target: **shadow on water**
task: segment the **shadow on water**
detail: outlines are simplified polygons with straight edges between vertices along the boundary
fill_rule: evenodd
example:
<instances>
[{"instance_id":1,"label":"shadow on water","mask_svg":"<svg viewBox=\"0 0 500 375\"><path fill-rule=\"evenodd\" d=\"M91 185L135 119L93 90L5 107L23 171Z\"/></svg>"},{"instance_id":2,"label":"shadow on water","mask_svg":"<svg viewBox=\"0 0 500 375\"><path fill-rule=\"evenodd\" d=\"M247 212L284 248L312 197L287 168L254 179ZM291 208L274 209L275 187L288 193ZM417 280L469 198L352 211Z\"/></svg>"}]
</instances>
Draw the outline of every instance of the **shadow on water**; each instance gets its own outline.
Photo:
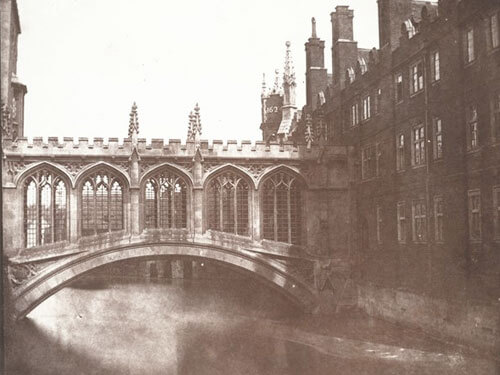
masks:
<instances>
[{"instance_id":1,"label":"shadow on water","mask_svg":"<svg viewBox=\"0 0 500 375\"><path fill-rule=\"evenodd\" d=\"M43 303L28 318L16 324L15 337L7 336L7 375L105 374L116 375L129 374L216 375L220 374L325 375L401 375L461 374L487 375L496 373L490 364L472 363L451 367L447 359L435 360L435 356L412 357L407 361L390 359L383 351L396 350L406 344L428 352L443 353L427 341L409 340L386 325L363 316L327 317L306 316L284 296L253 278L209 279L185 279L117 277L80 278L68 288L62 290ZM388 348L380 349L380 356L361 354L367 349L378 349L383 341Z\"/></svg>"},{"instance_id":2,"label":"shadow on water","mask_svg":"<svg viewBox=\"0 0 500 375\"><path fill-rule=\"evenodd\" d=\"M120 369L109 363L98 362L91 356L73 349L62 343L55 337L50 334L30 319L26 318L16 324L15 339L11 336L6 337L5 347L6 349L6 375L39 375L72 374L77 375L82 374L119 374ZM39 350L44 347L47 350Z\"/></svg>"}]
</instances>

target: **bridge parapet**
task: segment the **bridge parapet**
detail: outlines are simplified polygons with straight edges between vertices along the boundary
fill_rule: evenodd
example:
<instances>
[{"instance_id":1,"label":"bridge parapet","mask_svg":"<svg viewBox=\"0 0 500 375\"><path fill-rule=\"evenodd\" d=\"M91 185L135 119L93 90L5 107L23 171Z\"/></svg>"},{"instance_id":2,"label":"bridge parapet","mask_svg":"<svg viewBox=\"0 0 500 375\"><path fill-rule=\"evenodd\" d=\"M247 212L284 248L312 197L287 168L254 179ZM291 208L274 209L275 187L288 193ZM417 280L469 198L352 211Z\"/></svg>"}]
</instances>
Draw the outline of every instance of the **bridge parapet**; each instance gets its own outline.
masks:
<instances>
[{"instance_id":1,"label":"bridge parapet","mask_svg":"<svg viewBox=\"0 0 500 375\"><path fill-rule=\"evenodd\" d=\"M188 141L184 144L178 139L171 139L167 141L155 138L148 142L143 138L139 138L135 144L130 138L121 139L115 138L104 139L100 138L84 138L54 137L33 137L31 141L26 138L19 138L14 141L8 138L3 140L3 146L7 156L18 154L25 156L39 156L43 155L68 156L77 155L81 153L87 156L111 156L118 157L125 156L129 157L135 148L141 156L152 157L171 156L192 158L199 146L202 156L213 156L225 158L238 158L243 157L256 158L297 159L301 158L310 159L318 158L320 154L325 152L329 155L342 158L347 156L347 148L343 146L332 146L325 150L316 145L308 148L304 145L295 145L289 142L283 144L275 143L267 144L261 141L254 142L229 140L225 142L221 140L201 140L199 144Z\"/></svg>"}]
</instances>

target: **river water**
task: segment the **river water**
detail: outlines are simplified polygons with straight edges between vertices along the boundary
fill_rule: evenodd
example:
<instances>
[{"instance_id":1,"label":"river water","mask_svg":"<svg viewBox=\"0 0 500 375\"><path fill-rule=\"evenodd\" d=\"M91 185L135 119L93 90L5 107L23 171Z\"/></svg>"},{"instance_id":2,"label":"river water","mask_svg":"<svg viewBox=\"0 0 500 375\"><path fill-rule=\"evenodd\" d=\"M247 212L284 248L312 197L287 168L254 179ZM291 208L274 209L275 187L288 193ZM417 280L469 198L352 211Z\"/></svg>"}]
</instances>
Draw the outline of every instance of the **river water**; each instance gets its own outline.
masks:
<instances>
[{"instance_id":1,"label":"river water","mask_svg":"<svg viewBox=\"0 0 500 375\"><path fill-rule=\"evenodd\" d=\"M7 342L7 374L51 374L250 374L371 374L496 374L499 368L494 361L471 356L459 348L442 344L420 334L352 312L332 317L325 317L304 315L278 293L251 278L229 279L170 280L151 282L141 279L108 278L97 282L65 288L42 303L16 329L14 337Z\"/></svg>"}]
</instances>

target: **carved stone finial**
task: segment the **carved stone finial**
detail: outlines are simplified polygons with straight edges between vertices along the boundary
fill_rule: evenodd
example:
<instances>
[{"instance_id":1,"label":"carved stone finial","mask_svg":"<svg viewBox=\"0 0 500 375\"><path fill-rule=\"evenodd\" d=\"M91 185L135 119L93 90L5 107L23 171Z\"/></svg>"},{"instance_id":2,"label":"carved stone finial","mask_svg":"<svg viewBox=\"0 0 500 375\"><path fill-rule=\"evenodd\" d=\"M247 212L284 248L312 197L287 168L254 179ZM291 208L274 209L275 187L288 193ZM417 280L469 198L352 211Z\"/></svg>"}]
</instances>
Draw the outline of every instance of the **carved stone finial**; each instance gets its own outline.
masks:
<instances>
[{"instance_id":1,"label":"carved stone finial","mask_svg":"<svg viewBox=\"0 0 500 375\"><path fill-rule=\"evenodd\" d=\"M190 141L194 141L198 142L202 133L201 129L201 125L200 110L198 103L197 102L194 109L195 110L190 112L189 119L188 134L188 138L186 138Z\"/></svg>"},{"instance_id":2,"label":"carved stone finial","mask_svg":"<svg viewBox=\"0 0 500 375\"><path fill-rule=\"evenodd\" d=\"M295 86L296 84L295 79L295 75L292 56L290 47L291 45L290 41L286 41L286 50L285 61L283 79L284 85L287 84L291 86Z\"/></svg>"},{"instance_id":3,"label":"carved stone finial","mask_svg":"<svg viewBox=\"0 0 500 375\"><path fill-rule=\"evenodd\" d=\"M130 116L129 124L128 137L133 139L137 139L137 136L139 132L139 126L138 117L137 106L135 102L134 102L131 109Z\"/></svg>"},{"instance_id":4,"label":"carved stone finial","mask_svg":"<svg viewBox=\"0 0 500 375\"><path fill-rule=\"evenodd\" d=\"M1 126L2 135L5 137L10 137L12 132L12 115L9 107L6 103L2 102L1 103L1 112L0 116Z\"/></svg>"},{"instance_id":5,"label":"carved stone finial","mask_svg":"<svg viewBox=\"0 0 500 375\"><path fill-rule=\"evenodd\" d=\"M261 96L264 97L266 96L266 86L265 73L263 73L262 89Z\"/></svg>"},{"instance_id":6,"label":"carved stone finial","mask_svg":"<svg viewBox=\"0 0 500 375\"><path fill-rule=\"evenodd\" d=\"M310 149L313 142L314 142L314 137L313 126L312 118L310 114L307 114L306 117L305 123L306 127L305 134L305 140L307 144L307 148Z\"/></svg>"},{"instance_id":7,"label":"carved stone finial","mask_svg":"<svg viewBox=\"0 0 500 375\"><path fill-rule=\"evenodd\" d=\"M273 88L272 93L275 94L279 93L280 91L279 74L279 69L275 69L275 79Z\"/></svg>"},{"instance_id":8,"label":"carved stone finial","mask_svg":"<svg viewBox=\"0 0 500 375\"><path fill-rule=\"evenodd\" d=\"M311 38L317 38L316 25L316 21L314 17L313 16L311 20L312 24L312 34Z\"/></svg>"}]
</instances>

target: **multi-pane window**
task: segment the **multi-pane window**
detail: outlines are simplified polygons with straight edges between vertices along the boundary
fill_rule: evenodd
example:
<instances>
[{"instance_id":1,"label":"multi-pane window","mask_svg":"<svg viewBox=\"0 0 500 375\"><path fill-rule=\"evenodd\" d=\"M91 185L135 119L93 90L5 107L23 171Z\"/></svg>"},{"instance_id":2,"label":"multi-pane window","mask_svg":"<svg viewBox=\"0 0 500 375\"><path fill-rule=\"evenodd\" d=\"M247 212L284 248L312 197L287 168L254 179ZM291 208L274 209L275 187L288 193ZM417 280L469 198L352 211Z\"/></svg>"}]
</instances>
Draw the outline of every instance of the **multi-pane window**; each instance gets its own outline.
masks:
<instances>
[{"instance_id":1,"label":"multi-pane window","mask_svg":"<svg viewBox=\"0 0 500 375\"><path fill-rule=\"evenodd\" d=\"M376 176L377 170L376 148L374 145L370 145L362 149L362 156L361 154L362 162L362 179L368 179Z\"/></svg>"},{"instance_id":2,"label":"multi-pane window","mask_svg":"<svg viewBox=\"0 0 500 375\"><path fill-rule=\"evenodd\" d=\"M208 229L241 235L249 235L249 185L246 179L239 173L230 170L220 173L210 180L207 186L207 225Z\"/></svg>"},{"instance_id":3,"label":"multi-pane window","mask_svg":"<svg viewBox=\"0 0 500 375\"><path fill-rule=\"evenodd\" d=\"M419 243L426 242L427 238L426 217L426 205L424 199L414 200L412 207L412 218L413 240L414 242Z\"/></svg>"},{"instance_id":4,"label":"multi-pane window","mask_svg":"<svg viewBox=\"0 0 500 375\"><path fill-rule=\"evenodd\" d=\"M424 165L426 160L425 153L426 152L425 147L425 136L424 125L420 125L414 128L413 127L412 140L412 165L417 166Z\"/></svg>"},{"instance_id":5,"label":"multi-pane window","mask_svg":"<svg viewBox=\"0 0 500 375\"><path fill-rule=\"evenodd\" d=\"M479 144L478 114L477 108L475 104L469 104L466 110L467 133L468 149L471 150L478 148Z\"/></svg>"},{"instance_id":6,"label":"multi-pane window","mask_svg":"<svg viewBox=\"0 0 500 375\"><path fill-rule=\"evenodd\" d=\"M424 86L424 79L423 64L422 62L418 62L410 67L410 93L413 94L418 92L422 90Z\"/></svg>"},{"instance_id":7,"label":"multi-pane window","mask_svg":"<svg viewBox=\"0 0 500 375\"><path fill-rule=\"evenodd\" d=\"M396 169L399 171L404 170L405 166L405 146L404 135L400 133L397 137L396 142Z\"/></svg>"},{"instance_id":8,"label":"multi-pane window","mask_svg":"<svg viewBox=\"0 0 500 375\"><path fill-rule=\"evenodd\" d=\"M438 50L431 52L431 77L433 82L440 80L440 57L439 52Z\"/></svg>"},{"instance_id":9,"label":"multi-pane window","mask_svg":"<svg viewBox=\"0 0 500 375\"><path fill-rule=\"evenodd\" d=\"M120 179L113 173L105 169L94 172L84 180L81 192L81 230L83 236L105 233L120 230L124 228L123 205L123 185Z\"/></svg>"},{"instance_id":10,"label":"multi-pane window","mask_svg":"<svg viewBox=\"0 0 500 375\"><path fill-rule=\"evenodd\" d=\"M493 94L491 106L492 110L492 128L494 133L497 140L500 140L500 90Z\"/></svg>"},{"instance_id":11,"label":"multi-pane window","mask_svg":"<svg viewBox=\"0 0 500 375\"><path fill-rule=\"evenodd\" d=\"M364 120L368 120L371 116L371 97L369 96L367 96L363 98L363 114L362 119Z\"/></svg>"},{"instance_id":12,"label":"multi-pane window","mask_svg":"<svg viewBox=\"0 0 500 375\"><path fill-rule=\"evenodd\" d=\"M381 109L382 93L382 91L379 87L376 91L375 96L375 110L374 108L375 114L376 114L380 113Z\"/></svg>"},{"instance_id":13,"label":"multi-pane window","mask_svg":"<svg viewBox=\"0 0 500 375\"><path fill-rule=\"evenodd\" d=\"M494 228L494 238L496 239L500 239L500 186L495 186L493 189L493 206Z\"/></svg>"},{"instance_id":14,"label":"multi-pane window","mask_svg":"<svg viewBox=\"0 0 500 375\"><path fill-rule=\"evenodd\" d=\"M464 34L464 51L465 63L469 63L473 61L474 61L475 57L474 40L474 31L472 27L468 28L467 28Z\"/></svg>"},{"instance_id":15,"label":"multi-pane window","mask_svg":"<svg viewBox=\"0 0 500 375\"><path fill-rule=\"evenodd\" d=\"M24 222L25 244L26 248L66 240L67 236L67 192L66 185L59 175L48 169L44 169L38 171L27 178L25 183L24 192Z\"/></svg>"},{"instance_id":16,"label":"multi-pane window","mask_svg":"<svg viewBox=\"0 0 500 375\"><path fill-rule=\"evenodd\" d=\"M395 77L395 98L397 104L403 100L403 77L402 73L398 73Z\"/></svg>"},{"instance_id":17,"label":"multi-pane window","mask_svg":"<svg viewBox=\"0 0 500 375\"><path fill-rule=\"evenodd\" d=\"M376 227L377 233L376 231L377 237L377 242L378 244L382 244L382 226L383 222L382 213L382 208L381 206L377 206L376 209Z\"/></svg>"},{"instance_id":18,"label":"multi-pane window","mask_svg":"<svg viewBox=\"0 0 500 375\"><path fill-rule=\"evenodd\" d=\"M434 198L434 217L435 237L435 241L438 242L442 242L444 241L443 218L443 199L441 196L437 196L435 197Z\"/></svg>"},{"instance_id":19,"label":"multi-pane window","mask_svg":"<svg viewBox=\"0 0 500 375\"><path fill-rule=\"evenodd\" d=\"M406 213L405 202L398 202L397 205L397 226L398 242L401 243L405 243L406 241Z\"/></svg>"},{"instance_id":20,"label":"multi-pane window","mask_svg":"<svg viewBox=\"0 0 500 375\"><path fill-rule=\"evenodd\" d=\"M434 118L433 122L434 148L433 152L434 158L435 159L441 159L443 151L442 152L443 143L442 126L442 122L440 118Z\"/></svg>"},{"instance_id":21,"label":"multi-pane window","mask_svg":"<svg viewBox=\"0 0 500 375\"><path fill-rule=\"evenodd\" d=\"M469 222L469 240L481 240L481 207L480 190L472 190L468 192L468 200Z\"/></svg>"},{"instance_id":22,"label":"multi-pane window","mask_svg":"<svg viewBox=\"0 0 500 375\"><path fill-rule=\"evenodd\" d=\"M351 121L351 126L355 126L355 125L359 124L359 106L357 102L351 105L351 111L350 115Z\"/></svg>"},{"instance_id":23,"label":"multi-pane window","mask_svg":"<svg viewBox=\"0 0 500 375\"><path fill-rule=\"evenodd\" d=\"M165 169L153 175L146 180L144 191L144 222L146 228L186 228L187 224L187 185L182 177L170 169Z\"/></svg>"},{"instance_id":24,"label":"multi-pane window","mask_svg":"<svg viewBox=\"0 0 500 375\"><path fill-rule=\"evenodd\" d=\"M499 18L497 12L487 17L486 21L486 25L487 41L488 49L498 48L500 45L499 22Z\"/></svg>"},{"instance_id":25,"label":"multi-pane window","mask_svg":"<svg viewBox=\"0 0 500 375\"><path fill-rule=\"evenodd\" d=\"M302 218L301 211L302 191L303 187L297 177L284 171L280 171L265 180L262 190L263 238L265 239L296 244L301 244Z\"/></svg>"}]
</instances>

